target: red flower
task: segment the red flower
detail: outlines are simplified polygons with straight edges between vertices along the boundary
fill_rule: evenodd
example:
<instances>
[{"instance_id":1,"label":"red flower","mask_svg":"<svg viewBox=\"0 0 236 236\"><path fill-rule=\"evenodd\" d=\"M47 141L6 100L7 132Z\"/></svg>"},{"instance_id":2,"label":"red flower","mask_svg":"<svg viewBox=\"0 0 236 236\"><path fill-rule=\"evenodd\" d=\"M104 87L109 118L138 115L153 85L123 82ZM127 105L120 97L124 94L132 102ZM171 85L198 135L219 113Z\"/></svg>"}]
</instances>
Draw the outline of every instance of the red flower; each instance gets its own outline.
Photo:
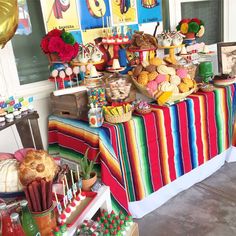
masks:
<instances>
[{"instance_id":1,"label":"red flower","mask_svg":"<svg viewBox=\"0 0 236 236\"><path fill-rule=\"evenodd\" d=\"M64 45L65 45L64 41L59 37L53 36L55 37L51 37L49 41L48 48L50 53L58 52L58 53L62 51L64 49Z\"/></svg>"},{"instance_id":2,"label":"red flower","mask_svg":"<svg viewBox=\"0 0 236 236\"><path fill-rule=\"evenodd\" d=\"M49 42L47 37L45 37L41 40L41 44L40 45L44 53L49 53L48 46L48 44Z\"/></svg>"},{"instance_id":3,"label":"red flower","mask_svg":"<svg viewBox=\"0 0 236 236\"><path fill-rule=\"evenodd\" d=\"M196 22L199 26L201 23L201 21L197 18L193 18L192 17L191 22Z\"/></svg>"},{"instance_id":4,"label":"red flower","mask_svg":"<svg viewBox=\"0 0 236 236\"><path fill-rule=\"evenodd\" d=\"M58 29L54 29L52 30L49 32L48 32L47 36L50 37L56 36L60 37L63 32L63 31Z\"/></svg>"},{"instance_id":5,"label":"red flower","mask_svg":"<svg viewBox=\"0 0 236 236\"><path fill-rule=\"evenodd\" d=\"M59 52L59 57L60 57L62 61L67 62L74 58L74 50L73 46L69 44L65 44L63 50Z\"/></svg>"},{"instance_id":6,"label":"red flower","mask_svg":"<svg viewBox=\"0 0 236 236\"><path fill-rule=\"evenodd\" d=\"M192 20L190 19L184 18L186 19L182 19L179 24L181 25L183 23L188 23Z\"/></svg>"}]
</instances>

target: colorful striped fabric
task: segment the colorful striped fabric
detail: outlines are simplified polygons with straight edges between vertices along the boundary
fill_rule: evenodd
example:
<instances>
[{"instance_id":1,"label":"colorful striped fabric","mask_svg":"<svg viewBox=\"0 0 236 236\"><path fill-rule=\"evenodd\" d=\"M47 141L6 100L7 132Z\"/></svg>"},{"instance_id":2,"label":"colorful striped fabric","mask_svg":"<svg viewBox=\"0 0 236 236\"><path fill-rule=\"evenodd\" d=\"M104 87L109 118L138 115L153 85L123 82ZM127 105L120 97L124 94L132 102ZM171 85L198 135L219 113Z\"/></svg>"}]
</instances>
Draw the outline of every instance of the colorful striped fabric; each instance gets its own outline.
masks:
<instances>
[{"instance_id":1,"label":"colorful striped fabric","mask_svg":"<svg viewBox=\"0 0 236 236\"><path fill-rule=\"evenodd\" d=\"M57 151L62 155L74 160L81 154L83 154L88 146L91 147L89 155L92 158L96 155L97 151L101 151L101 172L102 180L105 184L110 186L113 197L124 209L128 210L128 202L137 201L142 199L174 180L202 164L225 150L231 145L232 139L233 109L232 103L235 89L234 85L222 88L217 88L214 92L204 93L199 92L190 96L184 101L168 107L162 107L152 104L153 112L143 116L135 114L131 121L120 124L112 124L105 122L102 128L90 128L86 122L60 118L55 116L49 116L49 149L50 153Z\"/></svg>"}]
</instances>

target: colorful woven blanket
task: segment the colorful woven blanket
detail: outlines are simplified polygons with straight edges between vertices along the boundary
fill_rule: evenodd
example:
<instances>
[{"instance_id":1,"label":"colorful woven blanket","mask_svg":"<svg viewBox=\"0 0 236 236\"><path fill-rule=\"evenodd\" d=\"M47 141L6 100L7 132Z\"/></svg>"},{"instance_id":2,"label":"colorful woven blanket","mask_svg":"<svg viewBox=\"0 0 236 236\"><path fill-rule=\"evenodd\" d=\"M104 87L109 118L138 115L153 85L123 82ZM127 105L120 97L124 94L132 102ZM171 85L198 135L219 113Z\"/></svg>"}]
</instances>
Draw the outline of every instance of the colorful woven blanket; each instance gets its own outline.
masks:
<instances>
[{"instance_id":1,"label":"colorful woven blanket","mask_svg":"<svg viewBox=\"0 0 236 236\"><path fill-rule=\"evenodd\" d=\"M87 147L91 147L89 151L89 158L94 158L97 152L100 151L101 171L101 175L103 183L110 186L111 192L115 200L126 210L128 210L128 202L137 201L142 199L174 180L209 160L227 149L232 144L233 110L233 98L235 89L234 85L222 88L218 88L213 92L205 93L199 92L190 96L184 101L168 107L161 107L156 105L152 105L153 111L146 115L142 115L134 114L130 121L120 124L112 124L105 122L101 128L90 128L87 122L62 118L54 116L49 116L49 153L59 152L63 156L76 161L77 158L84 153Z\"/></svg>"}]
</instances>

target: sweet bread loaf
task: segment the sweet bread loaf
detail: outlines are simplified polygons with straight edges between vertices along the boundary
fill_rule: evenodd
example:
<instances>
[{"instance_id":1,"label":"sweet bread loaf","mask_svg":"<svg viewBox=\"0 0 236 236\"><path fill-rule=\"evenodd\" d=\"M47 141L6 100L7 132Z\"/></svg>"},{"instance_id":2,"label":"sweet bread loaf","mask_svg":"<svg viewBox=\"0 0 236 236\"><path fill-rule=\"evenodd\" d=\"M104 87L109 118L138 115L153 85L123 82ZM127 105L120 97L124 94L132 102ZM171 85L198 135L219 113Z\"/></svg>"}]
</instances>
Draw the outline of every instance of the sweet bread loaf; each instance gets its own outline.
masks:
<instances>
[{"instance_id":1,"label":"sweet bread loaf","mask_svg":"<svg viewBox=\"0 0 236 236\"><path fill-rule=\"evenodd\" d=\"M55 176L58 170L58 166L54 160L46 151L42 150L32 150L28 151L22 163L20 164L19 169L19 177L21 184L25 186L32 182L34 180L38 178L45 178L46 181L52 181Z\"/></svg>"}]
</instances>

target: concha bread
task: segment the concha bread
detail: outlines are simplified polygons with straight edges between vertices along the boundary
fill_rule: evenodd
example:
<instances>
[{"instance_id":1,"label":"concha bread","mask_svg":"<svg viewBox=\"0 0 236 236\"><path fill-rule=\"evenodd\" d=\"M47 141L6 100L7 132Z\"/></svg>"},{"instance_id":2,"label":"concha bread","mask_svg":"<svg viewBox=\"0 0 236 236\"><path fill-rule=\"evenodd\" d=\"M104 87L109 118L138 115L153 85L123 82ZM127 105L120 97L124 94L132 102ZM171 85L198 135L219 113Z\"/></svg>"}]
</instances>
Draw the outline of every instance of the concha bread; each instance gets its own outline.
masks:
<instances>
[{"instance_id":1,"label":"concha bread","mask_svg":"<svg viewBox=\"0 0 236 236\"><path fill-rule=\"evenodd\" d=\"M1 175L0 182L0 192L17 192L22 190L22 186L19 180L18 171L19 166L19 162L15 159L8 159L0 161L0 177Z\"/></svg>"},{"instance_id":2,"label":"concha bread","mask_svg":"<svg viewBox=\"0 0 236 236\"><path fill-rule=\"evenodd\" d=\"M47 182L48 181L52 181L57 172L58 168L58 167L55 161L54 160L46 151L42 150L32 150L28 151L23 161L20 165L19 170L19 176L21 184L25 186L32 182L33 181L38 178L45 178Z\"/></svg>"}]
</instances>

